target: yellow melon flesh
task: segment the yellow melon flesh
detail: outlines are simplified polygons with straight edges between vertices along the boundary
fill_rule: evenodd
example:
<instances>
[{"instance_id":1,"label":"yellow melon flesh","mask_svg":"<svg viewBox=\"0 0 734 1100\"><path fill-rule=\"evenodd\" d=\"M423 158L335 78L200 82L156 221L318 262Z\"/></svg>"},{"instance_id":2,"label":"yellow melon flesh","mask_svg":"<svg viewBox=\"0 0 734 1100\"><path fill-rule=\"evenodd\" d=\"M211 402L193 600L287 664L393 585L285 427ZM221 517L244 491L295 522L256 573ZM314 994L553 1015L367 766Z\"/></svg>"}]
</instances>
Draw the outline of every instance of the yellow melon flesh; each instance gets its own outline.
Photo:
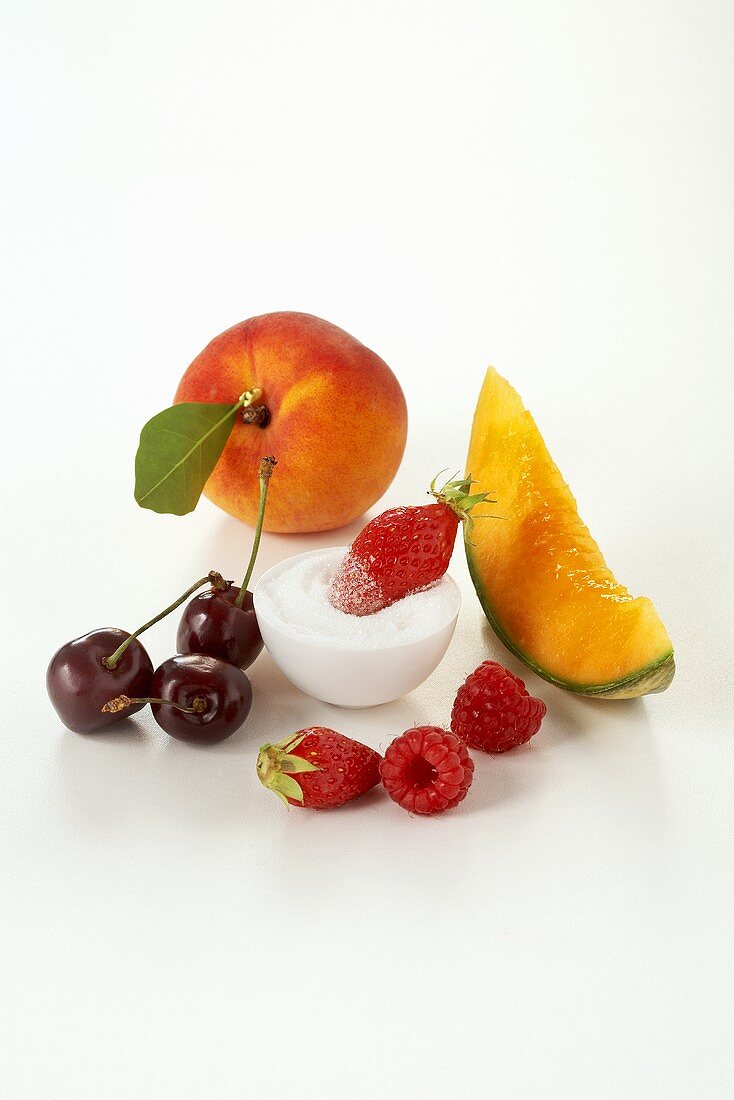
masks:
<instances>
[{"instance_id":1,"label":"yellow melon flesh","mask_svg":"<svg viewBox=\"0 0 734 1100\"><path fill-rule=\"evenodd\" d=\"M633 597L614 577L578 512L576 502L547 449L533 419L513 387L492 368L487 373L475 413L466 471L475 481L471 492L488 492L497 503L486 509L501 519L478 518L465 538L470 572L487 617L504 643L540 675L566 689L585 694L613 698L626 698L666 689L675 671L672 643L649 598Z\"/></svg>"}]
</instances>

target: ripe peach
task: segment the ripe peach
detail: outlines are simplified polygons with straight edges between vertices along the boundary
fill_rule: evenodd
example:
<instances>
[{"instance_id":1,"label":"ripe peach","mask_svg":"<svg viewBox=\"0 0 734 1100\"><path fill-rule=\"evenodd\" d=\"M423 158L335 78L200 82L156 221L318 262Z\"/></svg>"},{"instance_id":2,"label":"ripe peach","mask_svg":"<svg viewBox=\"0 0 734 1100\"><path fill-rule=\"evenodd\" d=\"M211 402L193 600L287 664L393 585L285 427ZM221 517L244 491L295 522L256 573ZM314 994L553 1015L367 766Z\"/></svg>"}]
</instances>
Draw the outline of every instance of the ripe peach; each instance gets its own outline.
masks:
<instances>
[{"instance_id":1,"label":"ripe peach","mask_svg":"<svg viewBox=\"0 0 734 1100\"><path fill-rule=\"evenodd\" d=\"M251 318L218 335L189 366L176 391L175 402L235 403L243 392L257 387L263 392L254 404L266 406L266 424L244 423L239 413L233 431L204 490L207 497L230 514L254 526L258 509L259 485L255 473L261 456L272 453L279 463L271 482L264 528L276 532L303 532L328 530L345 525L362 514L380 497L395 476L405 447L408 414L402 389L391 370L377 355L340 328L315 316L294 312L277 312Z\"/></svg>"}]
</instances>

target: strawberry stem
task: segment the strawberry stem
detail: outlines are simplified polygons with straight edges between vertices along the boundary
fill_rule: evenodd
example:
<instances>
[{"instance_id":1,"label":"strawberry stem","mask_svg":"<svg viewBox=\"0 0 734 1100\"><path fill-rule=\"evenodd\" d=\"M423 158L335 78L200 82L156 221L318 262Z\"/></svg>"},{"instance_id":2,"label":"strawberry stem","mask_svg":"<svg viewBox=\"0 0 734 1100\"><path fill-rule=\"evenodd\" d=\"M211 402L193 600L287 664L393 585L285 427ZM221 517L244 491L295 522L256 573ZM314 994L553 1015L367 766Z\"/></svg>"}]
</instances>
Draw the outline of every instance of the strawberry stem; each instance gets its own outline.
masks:
<instances>
[{"instance_id":1,"label":"strawberry stem","mask_svg":"<svg viewBox=\"0 0 734 1100\"><path fill-rule=\"evenodd\" d=\"M470 493L473 482L470 474L464 478L447 481L438 491L436 487L437 477L433 479L430 488L430 492L438 502L443 503L452 510L465 525L470 533L475 518L472 514L472 510L479 504L487 502L492 504L497 502L487 493Z\"/></svg>"},{"instance_id":2,"label":"strawberry stem","mask_svg":"<svg viewBox=\"0 0 734 1100\"><path fill-rule=\"evenodd\" d=\"M314 764L299 756L295 755L293 751L305 737L304 733L295 735L283 741L273 744L268 743L262 746L259 752L257 762L257 774L262 784L289 806L291 799L303 804L304 798L303 791L299 783L292 777L295 774L322 770Z\"/></svg>"}]
</instances>

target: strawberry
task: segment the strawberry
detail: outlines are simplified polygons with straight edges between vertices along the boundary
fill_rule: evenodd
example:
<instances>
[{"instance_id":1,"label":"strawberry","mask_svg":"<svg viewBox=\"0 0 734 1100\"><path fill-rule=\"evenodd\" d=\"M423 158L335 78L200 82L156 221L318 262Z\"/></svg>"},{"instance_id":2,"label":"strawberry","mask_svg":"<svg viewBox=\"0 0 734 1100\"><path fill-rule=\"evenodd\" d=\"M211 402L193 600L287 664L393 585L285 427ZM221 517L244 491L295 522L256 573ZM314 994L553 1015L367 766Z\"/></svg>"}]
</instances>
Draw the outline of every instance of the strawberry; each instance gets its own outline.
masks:
<instances>
[{"instance_id":1,"label":"strawberry","mask_svg":"<svg viewBox=\"0 0 734 1100\"><path fill-rule=\"evenodd\" d=\"M358 797L376 785L380 781L379 767L382 757L370 748L331 729L323 727L310 727L301 730L280 743L262 745L257 759L257 771L260 781L286 804L316 809L336 808Z\"/></svg>"},{"instance_id":2,"label":"strawberry","mask_svg":"<svg viewBox=\"0 0 734 1100\"><path fill-rule=\"evenodd\" d=\"M459 521L472 522L471 510L489 498L486 493L470 494L471 477L461 480L448 482L439 491L435 491L435 478L430 491L437 501L429 505L395 508L383 512L365 526L354 541L331 583L329 597L331 605L345 613L360 616L372 614L410 594L432 586L445 575L452 554Z\"/></svg>"}]
</instances>

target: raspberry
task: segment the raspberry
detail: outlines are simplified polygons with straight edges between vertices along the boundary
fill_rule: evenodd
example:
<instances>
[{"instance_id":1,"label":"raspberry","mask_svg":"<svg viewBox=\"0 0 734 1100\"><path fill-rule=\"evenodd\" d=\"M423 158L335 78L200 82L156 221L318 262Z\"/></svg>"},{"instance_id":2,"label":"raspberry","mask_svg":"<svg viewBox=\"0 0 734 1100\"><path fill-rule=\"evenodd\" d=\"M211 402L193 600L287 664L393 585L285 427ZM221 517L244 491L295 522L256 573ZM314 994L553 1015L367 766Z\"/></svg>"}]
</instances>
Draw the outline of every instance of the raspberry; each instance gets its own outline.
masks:
<instances>
[{"instance_id":1,"label":"raspberry","mask_svg":"<svg viewBox=\"0 0 734 1100\"><path fill-rule=\"evenodd\" d=\"M452 808L464 799L473 779L474 764L464 744L452 733L436 726L423 726L411 729L395 739L388 748L380 764L380 775L384 786L391 798L408 811L423 814L434 814Z\"/></svg>"},{"instance_id":2,"label":"raspberry","mask_svg":"<svg viewBox=\"0 0 734 1100\"><path fill-rule=\"evenodd\" d=\"M470 675L459 689L452 709L451 730L470 747L493 753L505 752L527 742L539 729L547 709L544 702L529 695L524 682L495 661L485 661Z\"/></svg>"}]
</instances>

